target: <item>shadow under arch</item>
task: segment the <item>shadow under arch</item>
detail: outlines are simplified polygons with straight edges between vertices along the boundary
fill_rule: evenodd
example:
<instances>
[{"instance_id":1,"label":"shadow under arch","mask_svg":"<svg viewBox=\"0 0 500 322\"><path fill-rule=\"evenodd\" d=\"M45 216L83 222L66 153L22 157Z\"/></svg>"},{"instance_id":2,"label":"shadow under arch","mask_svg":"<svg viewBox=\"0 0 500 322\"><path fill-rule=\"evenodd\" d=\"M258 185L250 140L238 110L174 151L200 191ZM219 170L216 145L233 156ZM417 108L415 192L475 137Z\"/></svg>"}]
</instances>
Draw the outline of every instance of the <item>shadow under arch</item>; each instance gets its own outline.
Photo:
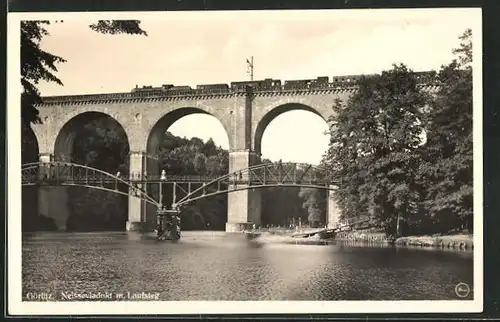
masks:
<instances>
[{"instance_id":1,"label":"shadow under arch","mask_svg":"<svg viewBox=\"0 0 500 322\"><path fill-rule=\"evenodd\" d=\"M77 115L72 118L61 127L55 141L54 148L54 156L57 161L71 161L72 154L76 137L84 128L88 124L95 121L103 119L109 119L120 128L120 132L124 133L125 138L124 142L128 150L130 146L128 134L121 123L110 115L102 112L89 111Z\"/></svg>"},{"instance_id":2,"label":"shadow under arch","mask_svg":"<svg viewBox=\"0 0 500 322\"><path fill-rule=\"evenodd\" d=\"M74 116L61 127L57 135L54 145L54 160L87 165L109 173L114 174L119 171L124 172L128 169L128 155L130 147L129 136L124 126L116 119L107 113L92 111L87 111ZM81 231L124 230L128 215L128 196L82 187L43 187L40 195L45 199L43 212L54 218L59 230L74 231ZM121 191L127 187L120 187Z\"/></svg>"},{"instance_id":3,"label":"shadow under arch","mask_svg":"<svg viewBox=\"0 0 500 322\"><path fill-rule=\"evenodd\" d=\"M39 161L39 143L36 134L31 127L23 122L22 123L21 152L21 156L22 164L25 164Z\"/></svg>"},{"instance_id":4,"label":"shadow under arch","mask_svg":"<svg viewBox=\"0 0 500 322\"><path fill-rule=\"evenodd\" d=\"M319 111L310 106L304 104L298 103L287 103L282 105L277 106L272 109L264 115L259 122L256 128L254 138L254 149L257 153L261 153L262 141L263 135L267 127L275 118L284 113L295 110L299 110L311 112L319 116L328 124L328 121Z\"/></svg>"}]
</instances>

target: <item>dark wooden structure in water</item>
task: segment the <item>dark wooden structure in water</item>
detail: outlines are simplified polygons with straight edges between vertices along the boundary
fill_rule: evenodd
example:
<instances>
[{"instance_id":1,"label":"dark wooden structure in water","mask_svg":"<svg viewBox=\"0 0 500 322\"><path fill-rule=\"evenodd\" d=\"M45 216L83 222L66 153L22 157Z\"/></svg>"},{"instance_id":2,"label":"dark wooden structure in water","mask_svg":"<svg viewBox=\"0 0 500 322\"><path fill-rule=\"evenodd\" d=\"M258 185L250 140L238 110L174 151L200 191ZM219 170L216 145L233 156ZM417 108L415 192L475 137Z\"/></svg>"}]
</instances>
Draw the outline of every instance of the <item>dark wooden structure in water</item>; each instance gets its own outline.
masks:
<instances>
[{"instance_id":1,"label":"dark wooden structure in water","mask_svg":"<svg viewBox=\"0 0 500 322\"><path fill-rule=\"evenodd\" d=\"M295 233L291 236L294 238L307 238L311 237L315 235L318 235L320 239L334 239L336 235L337 229L325 229L327 228L313 231L305 232Z\"/></svg>"},{"instance_id":2,"label":"dark wooden structure in water","mask_svg":"<svg viewBox=\"0 0 500 322\"><path fill-rule=\"evenodd\" d=\"M158 240L176 240L180 239L181 233L181 225L180 212L179 210L159 209L157 212L157 227L156 231Z\"/></svg>"}]
</instances>

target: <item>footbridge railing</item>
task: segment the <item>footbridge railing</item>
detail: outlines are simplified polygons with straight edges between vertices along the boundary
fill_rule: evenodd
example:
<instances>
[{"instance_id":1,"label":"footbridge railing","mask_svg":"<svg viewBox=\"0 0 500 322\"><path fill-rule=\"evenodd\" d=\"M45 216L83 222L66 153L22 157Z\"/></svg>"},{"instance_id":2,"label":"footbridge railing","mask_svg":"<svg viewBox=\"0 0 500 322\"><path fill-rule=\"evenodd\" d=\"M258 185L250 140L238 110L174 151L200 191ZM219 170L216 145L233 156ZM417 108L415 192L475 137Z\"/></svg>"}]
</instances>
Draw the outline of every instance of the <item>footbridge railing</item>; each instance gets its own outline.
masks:
<instances>
[{"instance_id":1,"label":"footbridge railing","mask_svg":"<svg viewBox=\"0 0 500 322\"><path fill-rule=\"evenodd\" d=\"M118 194L127 195L131 195L140 198L153 205L159 206L159 202L147 194L141 186L130 181L128 177L123 177L119 172L115 175L89 166L66 162L41 162L24 164L22 167L22 186L78 186L113 192Z\"/></svg>"},{"instance_id":2,"label":"footbridge railing","mask_svg":"<svg viewBox=\"0 0 500 322\"><path fill-rule=\"evenodd\" d=\"M332 190L336 188L336 183L331 180L327 171L317 166L300 163L264 163L230 173L222 176L214 175L210 176L186 175L146 174L137 173L123 174L119 172L113 174L84 165L67 162L52 161L54 162L39 162L22 165L22 186L29 186L59 185L64 186L80 186L115 192L126 195L133 195L159 207L163 206L159 202L146 193L145 185L155 183L161 184L168 183L173 185L172 209L176 209L196 200L222 194L251 189L275 187L303 187Z\"/></svg>"},{"instance_id":3,"label":"footbridge railing","mask_svg":"<svg viewBox=\"0 0 500 322\"><path fill-rule=\"evenodd\" d=\"M224 175L206 183L194 190L189 190L182 189L185 195L177 200L171 207L179 207L196 200L212 196L238 191L251 189L275 187L301 187L332 190L336 189L336 182L332 181L328 172L324 169L313 165L301 163L279 163L264 163L240 170Z\"/></svg>"}]
</instances>

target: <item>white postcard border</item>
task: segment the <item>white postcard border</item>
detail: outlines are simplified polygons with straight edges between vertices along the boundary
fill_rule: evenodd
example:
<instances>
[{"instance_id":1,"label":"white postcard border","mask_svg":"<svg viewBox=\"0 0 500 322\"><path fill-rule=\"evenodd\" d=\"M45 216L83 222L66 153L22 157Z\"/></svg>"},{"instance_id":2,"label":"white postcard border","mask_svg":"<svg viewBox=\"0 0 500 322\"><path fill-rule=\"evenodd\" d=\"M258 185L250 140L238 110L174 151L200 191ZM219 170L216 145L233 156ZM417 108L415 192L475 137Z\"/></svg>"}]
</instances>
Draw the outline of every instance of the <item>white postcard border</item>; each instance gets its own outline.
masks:
<instances>
[{"instance_id":1,"label":"white postcard border","mask_svg":"<svg viewBox=\"0 0 500 322\"><path fill-rule=\"evenodd\" d=\"M305 313L409 313L482 312L483 306L483 162L482 121L482 29L480 8L454 9L375 9L381 15L399 15L403 20L405 15L420 14L425 16L427 10L442 10L444 15L451 10L466 10L470 12L471 26L473 33L473 93L474 109L473 113L474 175L474 299L469 301L460 300L454 301L198 301L116 302L23 302L21 294L22 286L22 277L21 210L21 151L19 142L21 142L20 103L21 84L20 79L20 21L32 19L43 20L93 19L163 19L165 12L93 12L71 13L8 13L8 24L7 88L8 96L7 122L8 206L8 257L6 279L8 283L8 315L111 315L128 314L132 315L145 314L219 314L272 313L292 314ZM334 10L336 14L344 16L355 15L360 19L370 16L374 9L361 9L359 10ZM191 19L215 19L228 12L189 12ZM289 15L281 15L278 10L265 12L266 15L275 15L276 19L287 19L300 17L303 11L287 11ZM308 10L307 14L332 15L332 10ZM245 12L245 14L260 15L262 11Z\"/></svg>"}]
</instances>

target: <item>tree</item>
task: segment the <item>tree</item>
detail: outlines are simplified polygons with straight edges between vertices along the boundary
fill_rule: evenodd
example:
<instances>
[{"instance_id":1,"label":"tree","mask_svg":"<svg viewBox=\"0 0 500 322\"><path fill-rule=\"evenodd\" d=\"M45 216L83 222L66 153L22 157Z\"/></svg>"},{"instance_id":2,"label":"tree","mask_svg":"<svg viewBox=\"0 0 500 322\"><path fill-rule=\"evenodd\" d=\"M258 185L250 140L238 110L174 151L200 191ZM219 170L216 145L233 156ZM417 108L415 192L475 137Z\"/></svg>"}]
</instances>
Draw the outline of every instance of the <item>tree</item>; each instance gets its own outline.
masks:
<instances>
[{"instance_id":1,"label":"tree","mask_svg":"<svg viewBox=\"0 0 500 322\"><path fill-rule=\"evenodd\" d=\"M207 156L212 156L217 154L217 148L212 138L210 138L204 145L203 149L203 153Z\"/></svg>"},{"instance_id":2,"label":"tree","mask_svg":"<svg viewBox=\"0 0 500 322\"><path fill-rule=\"evenodd\" d=\"M107 116L103 116L84 125L82 129L76 133L72 151L71 152L71 162L88 165L113 174L119 171L122 173L128 173L128 160L129 148L125 131L113 118Z\"/></svg>"},{"instance_id":3,"label":"tree","mask_svg":"<svg viewBox=\"0 0 500 322\"><path fill-rule=\"evenodd\" d=\"M473 57L472 58L473 53L472 48L472 30L469 28L464 31L464 33L458 38L461 40L460 47L452 50L452 54L458 55L459 62L461 66L470 71L472 69L471 65Z\"/></svg>"},{"instance_id":4,"label":"tree","mask_svg":"<svg viewBox=\"0 0 500 322\"><path fill-rule=\"evenodd\" d=\"M473 197L473 165L472 120L473 105L472 90L472 35L471 30L467 29L460 38L461 42L460 47L452 52L458 55L458 60L454 60L446 66L442 67L438 75L438 79L441 85L430 105L426 123L427 141L424 147L425 162L421 166L422 176L427 188L426 203L426 209L437 226L442 230L446 231L463 226L472 231Z\"/></svg>"},{"instance_id":5,"label":"tree","mask_svg":"<svg viewBox=\"0 0 500 322\"><path fill-rule=\"evenodd\" d=\"M63 82L54 74L57 72L57 64L67 62L64 58L58 56L47 52L40 48L40 43L43 37L50 35L46 28L51 23L48 21L21 21L21 80L23 91L21 95L22 119L26 125L33 123L41 123L36 106L42 101L37 86L40 81L53 82L63 86ZM147 33L140 28L140 22L133 20L101 20L89 26L91 29L104 34L118 34L122 33L147 36Z\"/></svg>"},{"instance_id":6,"label":"tree","mask_svg":"<svg viewBox=\"0 0 500 322\"><path fill-rule=\"evenodd\" d=\"M356 119L365 120L368 116L368 110L363 108L358 108L346 109L346 106L338 99L334 104L333 108L334 112L337 116L330 119L331 125L331 134L329 147L321 162L324 168L329 170L330 179L340 183L334 196L341 211L340 220L347 221L355 218L366 213L368 209L367 201L362 199L357 188L365 182L363 175L364 169L364 165L363 161L358 153L357 146L358 129Z\"/></svg>"},{"instance_id":7,"label":"tree","mask_svg":"<svg viewBox=\"0 0 500 322\"><path fill-rule=\"evenodd\" d=\"M40 41L50 33L43 27L51 23L48 21L21 21L21 82L23 87L23 91L21 96L22 116L23 121L29 124L40 122L35 105L41 102L40 94L36 86L41 80L49 82L53 82L62 85L61 80L55 76L53 72L57 72L56 64L66 61L62 58L44 51L40 47Z\"/></svg>"},{"instance_id":8,"label":"tree","mask_svg":"<svg viewBox=\"0 0 500 322\"><path fill-rule=\"evenodd\" d=\"M205 174L208 172L207 169L207 158L205 154L199 153L197 153L193 161L195 172L201 174Z\"/></svg>"},{"instance_id":9,"label":"tree","mask_svg":"<svg viewBox=\"0 0 500 322\"><path fill-rule=\"evenodd\" d=\"M314 228L319 226L322 221L322 215L326 207L326 199L324 195L322 195L318 189L310 188L306 188L302 187L299 192L299 197L303 199L302 207L308 211L308 221L310 226Z\"/></svg>"},{"instance_id":10,"label":"tree","mask_svg":"<svg viewBox=\"0 0 500 322\"><path fill-rule=\"evenodd\" d=\"M346 103L336 102L334 109L337 116L332 122L331 132L332 139L323 163L340 183L337 198L345 216L352 217L368 213L376 224L383 226L388 234L394 234L399 218L407 218L416 213L419 199L419 189L416 177L419 161L417 150L421 144L422 122L422 109L428 97L417 87L417 76L404 65L395 66L382 74L361 78L358 91Z\"/></svg>"}]
</instances>

